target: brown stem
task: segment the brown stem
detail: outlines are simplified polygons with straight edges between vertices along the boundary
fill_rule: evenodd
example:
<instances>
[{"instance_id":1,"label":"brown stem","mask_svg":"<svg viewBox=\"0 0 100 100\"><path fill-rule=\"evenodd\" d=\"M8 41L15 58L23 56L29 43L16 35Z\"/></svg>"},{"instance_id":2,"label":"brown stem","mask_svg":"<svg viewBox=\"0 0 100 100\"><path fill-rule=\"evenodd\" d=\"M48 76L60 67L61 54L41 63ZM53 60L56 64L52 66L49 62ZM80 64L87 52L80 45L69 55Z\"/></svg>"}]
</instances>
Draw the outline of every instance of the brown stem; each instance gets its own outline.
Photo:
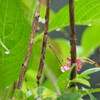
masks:
<instances>
[{"instance_id":1,"label":"brown stem","mask_svg":"<svg viewBox=\"0 0 100 100\"><path fill-rule=\"evenodd\" d=\"M38 85L40 84L40 80L43 69L44 65L44 62L46 50L47 43L48 33L49 20L50 8L50 0L47 0L47 4L45 5L47 5L46 12L45 20L46 20L44 32L43 42L42 46L42 50L41 55L39 67L37 77L37 81L36 81Z\"/></svg>"},{"instance_id":2,"label":"brown stem","mask_svg":"<svg viewBox=\"0 0 100 100\"><path fill-rule=\"evenodd\" d=\"M21 88L24 77L26 70L28 66L29 59L31 54L32 48L34 37L36 30L39 17L40 8L41 2L41 0L37 0L37 5L36 10L33 21L32 26L31 34L30 35L30 39L27 50L25 59L24 60L24 64L23 62L22 67L19 79L17 88L20 89Z\"/></svg>"},{"instance_id":3,"label":"brown stem","mask_svg":"<svg viewBox=\"0 0 100 100\"><path fill-rule=\"evenodd\" d=\"M76 38L75 27L74 14L74 0L69 0L69 8L70 22L70 39L71 53L71 57L72 61L71 59L71 65L74 63L76 63ZM77 74L76 67L74 67L71 73L71 79L76 78L76 72ZM72 87L76 86L76 83L72 83L71 86Z\"/></svg>"}]
</instances>

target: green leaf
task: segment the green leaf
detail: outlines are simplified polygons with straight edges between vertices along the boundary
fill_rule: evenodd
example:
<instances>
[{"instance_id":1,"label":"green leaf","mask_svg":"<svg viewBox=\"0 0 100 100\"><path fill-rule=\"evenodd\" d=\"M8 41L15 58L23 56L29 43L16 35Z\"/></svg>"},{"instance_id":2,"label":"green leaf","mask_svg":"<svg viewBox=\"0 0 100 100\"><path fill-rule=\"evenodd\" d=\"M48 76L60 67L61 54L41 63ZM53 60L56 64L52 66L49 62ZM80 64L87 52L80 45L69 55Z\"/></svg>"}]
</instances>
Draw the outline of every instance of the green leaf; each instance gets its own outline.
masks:
<instances>
[{"instance_id":1,"label":"green leaf","mask_svg":"<svg viewBox=\"0 0 100 100\"><path fill-rule=\"evenodd\" d=\"M37 86L36 81L27 81L25 84L26 88L28 89L32 89L32 88Z\"/></svg>"},{"instance_id":2,"label":"green leaf","mask_svg":"<svg viewBox=\"0 0 100 100\"><path fill-rule=\"evenodd\" d=\"M57 95L56 93L44 87L40 87L38 88L34 88L34 90L32 89L34 97L36 98L34 99L39 98L37 97L44 99L42 100L49 98L54 98L54 100L55 100L55 99Z\"/></svg>"},{"instance_id":3,"label":"green leaf","mask_svg":"<svg viewBox=\"0 0 100 100\"><path fill-rule=\"evenodd\" d=\"M47 98L44 100L52 100L52 98Z\"/></svg>"},{"instance_id":4,"label":"green leaf","mask_svg":"<svg viewBox=\"0 0 100 100\"><path fill-rule=\"evenodd\" d=\"M70 94L65 94L57 98L57 100L80 100L82 97L82 95L75 93L68 93Z\"/></svg>"},{"instance_id":5,"label":"green leaf","mask_svg":"<svg viewBox=\"0 0 100 100\"><path fill-rule=\"evenodd\" d=\"M90 77L86 75L77 75L78 78L89 79L90 79Z\"/></svg>"},{"instance_id":6,"label":"green leaf","mask_svg":"<svg viewBox=\"0 0 100 100\"><path fill-rule=\"evenodd\" d=\"M43 20L45 17L46 11L46 7L43 5L41 5L40 14L40 16ZM54 15L55 15L53 11L51 9L50 12L50 20L53 19Z\"/></svg>"},{"instance_id":7,"label":"green leaf","mask_svg":"<svg viewBox=\"0 0 100 100\"><path fill-rule=\"evenodd\" d=\"M49 98L53 98L55 100L55 99L57 96L57 94L53 91L50 90L46 88L45 90L44 88L43 94L42 92L41 97L44 99Z\"/></svg>"},{"instance_id":8,"label":"green leaf","mask_svg":"<svg viewBox=\"0 0 100 100\"><path fill-rule=\"evenodd\" d=\"M27 22L23 15L24 15L23 11L20 5L20 1L18 0L0 0L0 38L3 44L8 48L9 52L5 50L3 46L0 43L0 90L5 87L17 80L17 79L19 75L20 71L26 51L28 40L29 39L30 27L29 23Z\"/></svg>"},{"instance_id":9,"label":"green leaf","mask_svg":"<svg viewBox=\"0 0 100 100\"><path fill-rule=\"evenodd\" d=\"M93 93L100 92L100 88L94 88L92 89L88 89L87 88L88 92ZM79 93L81 93L82 95L86 95L89 94L85 91L81 89L79 89Z\"/></svg>"},{"instance_id":10,"label":"green leaf","mask_svg":"<svg viewBox=\"0 0 100 100\"><path fill-rule=\"evenodd\" d=\"M27 17L31 24L31 22L32 22L35 11L36 7L36 2L37 4L36 0L21 0L21 2L23 6L26 17L26 19Z\"/></svg>"},{"instance_id":11,"label":"green leaf","mask_svg":"<svg viewBox=\"0 0 100 100\"><path fill-rule=\"evenodd\" d=\"M14 92L13 97L14 100L26 100L27 97L23 91L21 90L16 89Z\"/></svg>"},{"instance_id":12,"label":"green leaf","mask_svg":"<svg viewBox=\"0 0 100 100\"><path fill-rule=\"evenodd\" d=\"M87 56L93 52L94 52L94 51L100 44L100 26L91 26L93 27L88 27L84 32L82 38L81 44L83 49L83 54L81 55Z\"/></svg>"},{"instance_id":13,"label":"green leaf","mask_svg":"<svg viewBox=\"0 0 100 100\"><path fill-rule=\"evenodd\" d=\"M85 0L76 0L75 3L75 21L76 25L100 25L100 12L99 14L100 10L100 1L98 0L87 0L89 1ZM67 5L58 12L57 13L54 17L50 22L50 27L49 31L52 31L56 29L64 27L69 25L69 9L68 5Z\"/></svg>"},{"instance_id":14,"label":"green leaf","mask_svg":"<svg viewBox=\"0 0 100 100\"><path fill-rule=\"evenodd\" d=\"M70 70L68 70L60 75L58 78L57 83L58 88L59 87L61 92L63 93L69 85L70 81L71 83L70 78L70 74L72 70L73 67L75 67L74 63L72 67Z\"/></svg>"},{"instance_id":15,"label":"green leaf","mask_svg":"<svg viewBox=\"0 0 100 100\"><path fill-rule=\"evenodd\" d=\"M36 1L34 0L30 1L32 0L21 0L21 1L26 8L27 9L27 8L30 9L32 4L33 4L33 7L35 5ZM34 5L33 3L34 1ZM27 6L28 7L26 7L26 6Z\"/></svg>"},{"instance_id":16,"label":"green leaf","mask_svg":"<svg viewBox=\"0 0 100 100\"><path fill-rule=\"evenodd\" d=\"M70 46L69 42L63 39L55 39L55 43L58 43L55 45L54 46L56 50L57 52L58 50L58 55L62 58L63 62L64 65L67 60L67 57L70 57ZM56 46L57 45L59 46Z\"/></svg>"},{"instance_id":17,"label":"green leaf","mask_svg":"<svg viewBox=\"0 0 100 100\"><path fill-rule=\"evenodd\" d=\"M69 70L63 73L59 76L57 82L57 86L61 89L59 90L63 93L66 89L66 88L69 84L70 82L70 78L69 80L71 70Z\"/></svg>"},{"instance_id":18,"label":"green leaf","mask_svg":"<svg viewBox=\"0 0 100 100\"><path fill-rule=\"evenodd\" d=\"M28 97L27 100L35 100L33 95L32 95Z\"/></svg>"},{"instance_id":19,"label":"green leaf","mask_svg":"<svg viewBox=\"0 0 100 100\"><path fill-rule=\"evenodd\" d=\"M65 92L66 94L71 93L77 93L78 89L78 86L74 86L76 87L68 87Z\"/></svg>"},{"instance_id":20,"label":"green leaf","mask_svg":"<svg viewBox=\"0 0 100 100\"><path fill-rule=\"evenodd\" d=\"M59 76L60 72L60 67L59 69L60 66L58 61L50 49L49 48L46 52L45 62L47 66L48 65L53 72L54 72L56 76ZM51 64L51 62L52 62L52 63Z\"/></svg>"},{"instance_id":21,"label":"green leaf","mask_svg":"<svg viewBox=\"0 0 100 100\"><path fill-rule=\"evenodd\" d=\"M89 95L91 100L97 100L89 91L88 94Z\"/></svg>"},{"instance_id":22,"label":"green leaf","mask_svg":"<svg viewBox=\"0 0 100 100\"><path fill-rule=\"evenodd\" d=\"M91 100L97 100L88 90L88 89L83 88L83 90L87 92Z\"/></svg>"},{"instance_id":23,"label":"green leaf","mask_svg":"<svg viewBox=\"0 0 100 100\"><path fill-rule=\"evenodd\" d=\"M37 70L36 72L36 70L32 70L30 67L29 70L26 72L25 76L28 82L29 81L36 81Z\"/></svg>"},{"instance_id":24,"label":"green leaf","mask_svg":"<svg viewBox=\"0 0 100 100\"><path fill-rule=\"evenodd\" d=\"M35 12L36 6L37 1L35 0L21 0L22 2L25 13L27 16L28 20L32 23L33 17ZM44 22L45 18L46 10L46 6L41 4L40 13L40 17ZM50 11L50 21L52 19L55 14L54 13L52 9Z\"/></svg>"},{"instance_id":25,"label":"green leaf","mask_svg":"<svg viewBox=\"0 0 100 100\"><path fill-rule=\"evenodd\" d=\"M75 82L77 82L85 85L89 87L90 87L90 85L89 81L85 80L87 79L80 78L76 78L70 81Z\"/></svg>"},{"instance_id":26,"label":"green leaf","mask_svg":"<svg viewBox=\"0 0 100 100\"><path fill-rule=\"evenodd\" d=\"M53 72L51 68L50 70L50 66L49 68L46 64L44 67L44 73L47 78L48 79L44 82L43 86L44 86L51 90L56 91L58 95L60 94L60 90L59 89L56 85L56 81L57 79L54 72Z\"/></svg>"},{"instance_id":27,"label":"green leaf","mask_svg":"<svg viewBox=\"0 0 100 100\"><path fill-rule=\"evenodd\" d=\"M36 0L32 0L32 4L30 1L31 6L29 12L30 10L29 16L29 20L32 22L35 11L36 6L36 2L37 4ZM25 3L27 4L27 3L29 0Z\"/></svg>"},{"instance_id":28,"label":"green leaf","mask_svg":"<svg viewBox=\"0 0 100 100\"><path fill-rule=\"evenodd\" d=\"M80 74L79 76L78 74L78 78L89 79L91 78L87 75L100 71L100 68L91 68L89 69L88 69Z\"/></svg>"},{"instance_id":29,"label":"green leaf","mask_svg":"<svg viewBox=\"0 0 100 100\"><path fill-rule=\"evenodd\" d=\"M92 68L88 69L80 74L81 76L85 76L96 72L100 71L100 68Z\"/></svg>"},{"instance_id":30,"label":"green leaf","mask_svg":"<svg viewBox=\"0 0 100 100\"><path fill-rule=\"evenodd\" d=\"M0 100L7 100L11 99L12 95L13 87L13 85L10 85L10 86L3 89L2 90L1 92L0 90Z\"/></svg>"},{"instance_id":31,"label":"green leaf","mask_svg":"<svg viewBox=\"0 0 100 100\"><path fill-rule=\"evenodd\" d=\"M40 95L42 94L45 88L43 87L39 87L37 90L37 94Z\"/></svg>"}]
</instances>

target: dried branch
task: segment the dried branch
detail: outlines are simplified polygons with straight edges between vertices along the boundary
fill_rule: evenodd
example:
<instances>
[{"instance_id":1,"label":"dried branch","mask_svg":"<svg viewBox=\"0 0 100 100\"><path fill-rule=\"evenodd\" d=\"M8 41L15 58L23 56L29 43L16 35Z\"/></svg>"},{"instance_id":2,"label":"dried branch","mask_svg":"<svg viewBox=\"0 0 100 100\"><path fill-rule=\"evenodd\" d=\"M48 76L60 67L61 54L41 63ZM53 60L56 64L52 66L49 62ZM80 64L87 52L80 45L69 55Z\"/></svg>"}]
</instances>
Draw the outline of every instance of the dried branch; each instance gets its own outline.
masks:
<instances>
[{"instance_id":1,"label":"dried branch","mask_svg":"<svg viewBox=\"0 0 100 100\"><path fill-rule=\"evenodd\" d=\"M45 56L47 43L48 33L49 20L50 8L50 0L47 0L47 4L46 13L45 19L46 21L45 25L44 34L43 40L42 49L40 61L38 72L37 77L37 81L36 81L38 85L39 85L42 72L43 71L44 63Z\"/></svg>"},{"instance_id":2,"label":"dried branch","mask_svg":"<svg viewBox=\"0 0 100 100\"><path fill-rule=\"evenodd\" d=\"M33 19L32 28L30 36L30 40L28 46L25 59L24 60L24 64L23 62L22 67L19 79L17 88L20 89L21 88L24 77L26 70L28 66L29 59L31 54L32 48L34 37L36 30L39 17L40 8L41 2L41 0L37 0L37 5L35 14Z\"/></svg>"},{"instance_id":3,"label":"dried branch","mask_svg":"<svg viewBox=\"0 0 100 100\"><path fill-rule=\"evenodd\" d=\"M70 22L70 39L71 53L71 57L72 61L71 59L71 65L74 63L76 63L76 38L75 27L74 14L74 0L69 0L69 8ZM77 74L76 67L74 67L71 73L71 79L76 78L76 72ZM75 83L73 83L72 82L71 87L73 87L77 84Z\"/></svg>"}]
</instances>

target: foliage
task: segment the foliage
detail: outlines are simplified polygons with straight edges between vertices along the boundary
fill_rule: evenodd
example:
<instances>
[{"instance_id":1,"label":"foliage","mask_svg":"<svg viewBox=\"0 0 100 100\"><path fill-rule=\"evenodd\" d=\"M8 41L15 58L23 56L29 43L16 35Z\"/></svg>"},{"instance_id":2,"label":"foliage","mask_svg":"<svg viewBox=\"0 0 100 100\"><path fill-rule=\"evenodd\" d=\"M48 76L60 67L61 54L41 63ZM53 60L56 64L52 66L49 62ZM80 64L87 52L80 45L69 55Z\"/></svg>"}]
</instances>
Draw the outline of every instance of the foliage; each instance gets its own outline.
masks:
<instances>
[{"instance_id":1,"label":"foliage","mask_svg":"<svg viewBox=\"0 0 100 100\"><path fill-rule=\"evenodd\" d=\"M45 63L44 71L42 76L41 83L40 87L37 87L36 82L36 77L38 69L41 51L42 40L43 36L43 30L41 30L40 34L36 34L34 41L35 41L34 44L31 56L29 63L28 68L25 75L25 79L21 90L14 89L15 87L14 83L17 83L19 76L22 64L25 56L30 34L31 29L31 25L36 6L36 1L34 0L21 0L0 0L0 100L11 100L9 99L16 100L67 100L65 99L72 100L78 100L82 99L83 96L88 94L89 95L91 100L96 100L96 98L90 93L96 92L100 92L99 88L94 89L89 89L83 88L79 89L78 87L72 88L69 87L70 83L75 82L91 87L90 82L87 80L90 79L90 74L100 71L100 68L91 68L79 74L78 73L76 78L72 80L70 80L70 74L72 69L69 70L64 73L61 73L60 68L61 66L56 58L54 54L49 47L50 46L47 47ZM99 14L100 8L100 0L75 0L75 18L76 25L85 25L87 26L83 34L81 41L81 45L79 46L81 49L80 51L78 50L77 54L80 58L80 56L84 56L88 57L99 47L100 43L100 37L99 35L100 31L99 26L100 28L100 12ZM68 5L66 5L66 6L62 8L56 13L55 13L51 10L49 29L49 33L59 28L62 29L66 26L69 26L69 18ZM54 39L49 38L49 42L50 42L57 56L63 65L66 61L66 57L70 57L70 49L69 42L68 40L60 39ZM45 5L42 5L41 8L40 17L42 21L44 20L45 14L45 9L46 11ZM38 27L41 28L44 23L40 21ZM38 30L37 33L39 33Z\"/></svg>"}]
</instances>

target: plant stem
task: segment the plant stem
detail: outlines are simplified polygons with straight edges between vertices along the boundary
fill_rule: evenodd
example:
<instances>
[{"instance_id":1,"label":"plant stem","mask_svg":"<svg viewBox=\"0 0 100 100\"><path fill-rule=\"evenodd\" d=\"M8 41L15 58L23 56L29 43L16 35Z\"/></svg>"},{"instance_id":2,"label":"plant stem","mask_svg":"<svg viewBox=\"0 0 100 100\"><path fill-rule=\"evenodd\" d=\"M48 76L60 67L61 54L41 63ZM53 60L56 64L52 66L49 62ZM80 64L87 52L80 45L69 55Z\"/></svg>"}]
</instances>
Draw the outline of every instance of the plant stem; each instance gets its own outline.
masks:
<instances>
[{"instance_id":1,"label":"plant stem","mask_svg":"<svg viewBox=\"0 0 100 100\"><path fill-rule=\"evenodd\" d=\"M71 65L74 63L76 63L76 38L75 27L74 14L74 0L69 0L69 8L70 22L70 39L71 53L71 57L72 61L71 59ZM71 73L71 79L76 78L76 72L77 74L76 67L74 67ZM76 83L72 83L71 86L71 87L75 87L76 85Z\"/></svg>"},{"instance_id":2,"label":"plant stem","mask_svg":"<svg viewBox=\"0 0 100 100\"><path fill-rule=\"evenodd\" d=\"M39 87L40 81L40 80L43 69L45 56L47 43L48 33L49 20L50 10L50 0L47 0L47 4L45 5L47 5L46 10L46 14L45 18L46 22L45 24L44 35L43 40L42 49L40 61L38 72L37 77L37 81L36 81Z\"/></svg>"},{"instance_id":3,"label":"plant stem","mask_svg":"<svg viewBox=\"0 0 100 100\"><path fill-rule=\"evenodd\" d=\"M37 0L36 12L35 12L33 20L31 34L30 35L30 39L27 50L26 55L24 60L24 64L23 62L22 67L19 79L17 88L20 89L22 85L25 73L28 66L29 59L31 54L32 48L34 37L36 30L39 17L40 10L41 0Z\"/></svg>"}]
</instances>

